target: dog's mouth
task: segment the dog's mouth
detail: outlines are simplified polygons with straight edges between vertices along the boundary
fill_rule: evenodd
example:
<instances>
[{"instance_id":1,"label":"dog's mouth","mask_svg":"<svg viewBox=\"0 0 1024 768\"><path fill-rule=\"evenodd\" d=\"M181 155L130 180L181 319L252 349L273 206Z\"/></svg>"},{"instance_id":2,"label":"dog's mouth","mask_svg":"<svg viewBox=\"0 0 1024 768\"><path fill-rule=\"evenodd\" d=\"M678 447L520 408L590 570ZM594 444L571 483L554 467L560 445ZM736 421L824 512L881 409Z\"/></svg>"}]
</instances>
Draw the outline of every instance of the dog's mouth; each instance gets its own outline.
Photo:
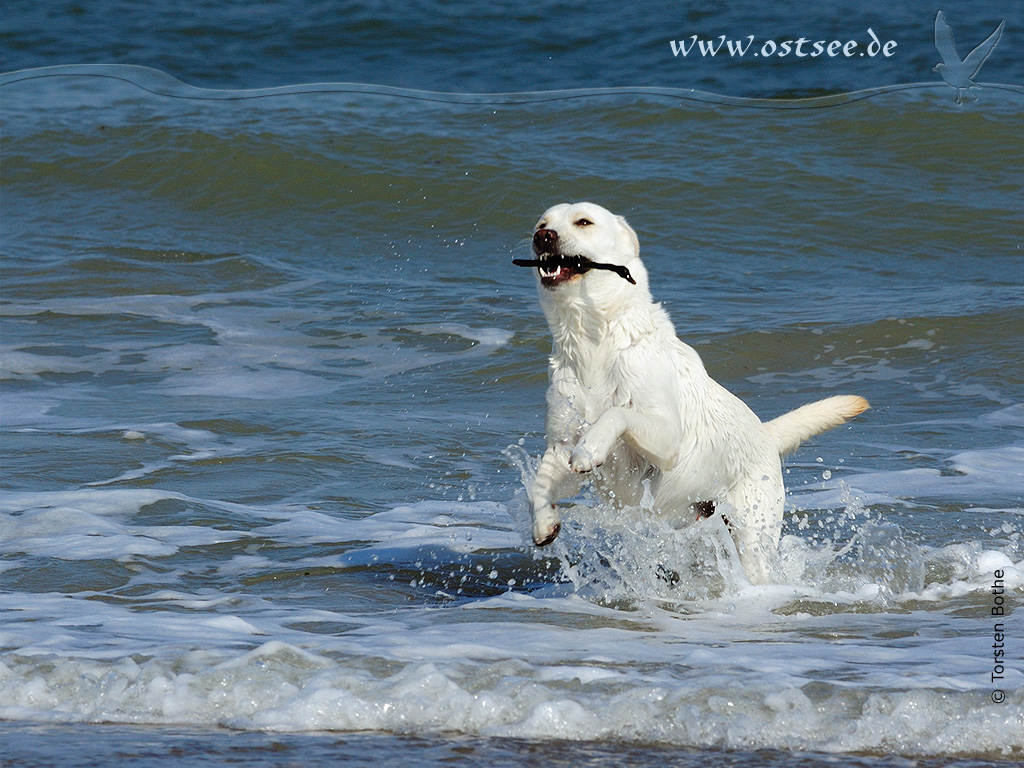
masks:
<instances>
[{"instance_id":1,"label":"dog's mouth","mask_svg":"<svg viewBox=\"0 0 1024 768\"><path fill-rule=\"evenodd\" d=\"M595 262L581 255L568 256L558 254L546 255L541 254L542 258L532 259L513 259L513 265L524 267L537 267L542 285L547 288L553 288L585 273L593 269L598 269L612 271L618 274L630 283L636 285L635 281L626 267L619 265Z\"/></svg>"},{"instance_id":2,"label":"dog's mouth","mask_svg":"<svg viewBox=\"0 0 1024 768\"><path fill-rule=\"evenodd\" d=\"M581 256L573 256L551 255L542 254L540 258L534 259L514 259L513 263L518 266L531 267L537 267L542 286L552 288L569 281L585 273L589 268L587 264L588 260Z\"/></svg>"}]
</instances>

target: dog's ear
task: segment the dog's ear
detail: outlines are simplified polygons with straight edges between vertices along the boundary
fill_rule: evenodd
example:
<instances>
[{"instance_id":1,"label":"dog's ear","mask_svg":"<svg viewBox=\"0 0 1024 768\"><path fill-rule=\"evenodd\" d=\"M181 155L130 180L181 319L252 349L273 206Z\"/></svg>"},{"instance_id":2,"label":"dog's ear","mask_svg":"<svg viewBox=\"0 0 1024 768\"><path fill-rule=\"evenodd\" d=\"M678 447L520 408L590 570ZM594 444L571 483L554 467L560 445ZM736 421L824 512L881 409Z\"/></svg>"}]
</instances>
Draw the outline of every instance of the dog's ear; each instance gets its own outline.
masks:
<instances>
[{"instance_id":1,"label":"dog's ear","mask_svg":"<svg viewBox=\"0 0 1024 768\"><path fill-rule=\"evenodd\" d=\"M616 216L619 222L627 233L632 248L633 256L639 256L639 240L636 233L623 216Z\"/></svg>"}]
</instances>

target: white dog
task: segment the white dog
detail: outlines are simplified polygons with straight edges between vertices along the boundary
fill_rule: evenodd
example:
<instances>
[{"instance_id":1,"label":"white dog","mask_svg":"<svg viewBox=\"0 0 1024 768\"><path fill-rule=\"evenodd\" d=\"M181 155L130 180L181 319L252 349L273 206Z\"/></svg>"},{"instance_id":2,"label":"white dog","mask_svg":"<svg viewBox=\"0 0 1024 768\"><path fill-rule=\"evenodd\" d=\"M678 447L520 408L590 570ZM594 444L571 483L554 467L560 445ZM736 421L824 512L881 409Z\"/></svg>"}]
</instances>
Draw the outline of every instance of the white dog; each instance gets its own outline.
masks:
<instances>
[{"instance_id":1,"label":"white dog","mask_svg":"<svg viewBox=\"0 0 1024 768\"><path fill-rule=\"evenodd\" d=\"M855 396L832 397L806 405L766 423L708 375L696 351L678 339L666 310L652 300L636 234L624 219L593 203L559 204L546 211L534 229L533 248L536 259L514 261L519 265L536 267L540 302L553 336L546 418L546 447L531 490L534 541L539 547L551 543L561 530L555 503L580 491L585 474L593 472L594 485L605 500L620 506L639 505L646 485L653 496L653 510L674 519L696 520L720 512L731 530L743 566L752 583L766 583L781 531L784 501L781 458L811 436L837 425L869 408L866 399Z\"/></svg>"}]
</instances>

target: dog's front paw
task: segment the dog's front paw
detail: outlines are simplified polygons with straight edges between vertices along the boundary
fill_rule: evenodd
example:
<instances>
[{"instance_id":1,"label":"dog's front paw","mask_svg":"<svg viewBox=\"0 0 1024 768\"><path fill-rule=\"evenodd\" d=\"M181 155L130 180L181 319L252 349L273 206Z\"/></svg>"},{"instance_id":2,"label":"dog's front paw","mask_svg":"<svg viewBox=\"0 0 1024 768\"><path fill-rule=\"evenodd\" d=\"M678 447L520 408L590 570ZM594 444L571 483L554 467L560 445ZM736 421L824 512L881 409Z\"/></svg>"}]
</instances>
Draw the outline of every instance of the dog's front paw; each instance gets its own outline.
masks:
<instances>
[{"instance_id":1,"label":"dog's front paw","mask_svg":"<svg viewBox=\"0 0 1024 768\"><path fill-rule=\"evenodd\" d=\"M591 472L600 465L591 452L583 443L574 448L569 458L569 466L574 472L582 474Z\"/></svg>"},{"instance_id":2,"label":"dog's front paw","mask_svg":"<svg viewBox=\"0 0 1024 768\"><path fill-rule=\"evenodd\" d=\"M543 547L553 542L558 535L561 527L559 515L556 509L548 504L534 510L533 516L532 537L536 546Z\"/></svg>"},{"instance_id":3,"label":"dog's front paw","mask_svg":"<svg viewBox=\"0 0 1024 768\"><path fill-rule=\"evenodd\" d=\"M605 464L612 452L616 442L621 432L616 418L618 409L613 409L606 413L593 424L572 450L569 457L569 466L576 473L588 473Z\"/></svg>"},{"instance_id":4,"label":"dog's front paw","mask_svg":"<svg viewBox=\"0 0 1024 768\"><path fill-rule=\"evenodd\" d=\"M553 542L558 535L561 527L560 523L556 523L543 531L534 531L534 542L536 546L543 547L548 545Z\"/></svg>"}]
</instances>

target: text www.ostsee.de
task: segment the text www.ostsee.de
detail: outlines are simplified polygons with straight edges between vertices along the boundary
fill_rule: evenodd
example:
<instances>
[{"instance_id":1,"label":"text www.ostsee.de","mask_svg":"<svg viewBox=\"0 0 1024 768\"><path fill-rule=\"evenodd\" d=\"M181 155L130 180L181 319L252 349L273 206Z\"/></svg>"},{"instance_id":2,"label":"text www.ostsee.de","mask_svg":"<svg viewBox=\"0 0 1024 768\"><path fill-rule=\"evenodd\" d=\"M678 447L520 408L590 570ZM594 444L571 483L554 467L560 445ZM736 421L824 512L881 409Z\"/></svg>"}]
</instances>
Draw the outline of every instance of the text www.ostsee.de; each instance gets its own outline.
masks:
<instances>
[{"instance_id":1,"label":"text www.ostsee.de","mask_svg":"<svg viewBox=\"0 0 1024 768\"><path fill-rule=\"evenodd\" d=\"M832 58L874 57L878 56L891 57L896 52L897 42L891 39L883 43L872 29L868 28L867 32L870 40L866 43L855 40L813 40L803 37L778 41L769 39L755 47L755 35L750 35L739 40L727 39L726 34L715 38L701 38L695 34L684 40L669 40L674 57L693 57L710 58L721 55L737 58L743 57L813 59L825 56Z\"/></svg>"}]
</instances>

